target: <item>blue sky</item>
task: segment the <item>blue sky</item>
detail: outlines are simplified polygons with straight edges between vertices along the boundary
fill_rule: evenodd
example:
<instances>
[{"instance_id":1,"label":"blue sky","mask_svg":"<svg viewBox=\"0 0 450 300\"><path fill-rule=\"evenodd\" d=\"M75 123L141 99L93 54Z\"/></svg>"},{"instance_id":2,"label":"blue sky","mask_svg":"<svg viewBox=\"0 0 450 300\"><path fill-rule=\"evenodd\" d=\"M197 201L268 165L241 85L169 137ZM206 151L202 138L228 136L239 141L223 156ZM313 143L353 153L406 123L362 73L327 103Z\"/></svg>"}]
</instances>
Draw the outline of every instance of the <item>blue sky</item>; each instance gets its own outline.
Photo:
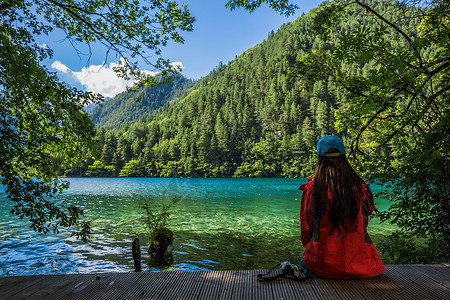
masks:
<instances>
[{"instance_id":1,"label":"blue sky","mask_svg":"<svg viewBox=\"0 0 450 300\"><path fill-rule=\"evenodd\" d=\"M171 43L161 50L163 57L182 65L183 69L182 74L188 78L198 79L209 74L211 70L221 62L226 63L234 59L245 51L266 39L271 30L277 31L283 23L291 22L302 14L319 5L323 0L301 1L297 3L300 8L295 15L288 18L275 13L267 6L259 8L252 14L242 9L231 11L225 7L226 0L187 0L191 12L196 18L193 32L186 32L182 34L185 40L184 44ZM111 97L123 91L128 83L116 77L110 68L121 59L113 55L109 56L106 64L102 66L105 59L105 53L100 48L92 47L92 56L86 55L90 52L84 45L77 45L77 49L83 53L79 54L69 42L65 41L62 33L55 31L49 36L40 37L36 40L42 44L46 44L55 51L51 60L45 62L52 71L57 71L61 79L76 87L83 89L101 93L105 96Z\"/></svg>"}]
</instances>

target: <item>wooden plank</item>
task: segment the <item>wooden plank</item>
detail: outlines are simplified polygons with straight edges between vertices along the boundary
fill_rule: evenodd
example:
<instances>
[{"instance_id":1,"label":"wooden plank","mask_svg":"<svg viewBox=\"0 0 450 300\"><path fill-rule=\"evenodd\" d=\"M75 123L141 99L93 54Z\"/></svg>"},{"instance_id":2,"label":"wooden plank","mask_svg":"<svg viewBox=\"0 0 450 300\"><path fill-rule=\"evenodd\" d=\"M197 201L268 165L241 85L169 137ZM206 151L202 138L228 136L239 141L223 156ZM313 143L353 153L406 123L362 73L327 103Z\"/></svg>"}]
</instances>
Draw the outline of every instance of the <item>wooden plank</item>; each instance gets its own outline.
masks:
<instances>
[{"instance_id":1,"label":"wooden plank","mask_svg":"<svg viewBox=\"0 0 450 300\"><path fill-rule=\"evenodd\" d=\"M130 273L106 273L104 274L100 274L95 276L89 280L75 288L63 297L60 299L69 300L80 300L97 299L106 293L115 284L120 281Z\"/></svg>"},{"instance_id":2,"label":"wooden plank","mask_svg":"<svg viewBox=\"0 0 450 300\"><path fill-rule=\"evenodd\" d=\"M219 299L257 299L260 295L260 290L269 290L259 285L257 281L256 276L261 271L254 271L248 270L246 271L224 271L223 282ZM269 298L263 298L266 299L271 299Z\"/></svg>"},{"instance_id":3,"label":"wooden plank","mask_svg":"<svg viewBox=\"0 0 450 300\"><path fill-rule=\"evenodd\" d=\"M384 273L387 277L407 294L409 299L416 299L420 300L427 299L427 300L434 299L440 299L437 297L435 297L427 291L425 290L410 279L406 277L398 271L403 267L392 265L388 265L384 267L386 269Z\"/></svg>"},{"instance_id":4,"label":"wooden plank","mask_svg":"<svg viewBox=\"0 0 450 300\"><path fill-rule=\"evenodd\" d=\"M339 295L340 298L345 299L368 299L365 295L348 280L332 279L328 280L327 280L334 289L335 293Z\"/></svg>"},{"instance_id":5,"label":"wooden plank","mask_svg":"<svg viewBox=\"0 0 450 300\"><path fill-rule=\"evenodd\" d=\"M37 284L41 281L48 277L45 275L38 275L36 276L20 276L8 277L0 278L0 292L1 298L6 299L12 298L15 294L19 293L35 284Z\"/></svg>"},{"instance_id":6,"label":"wooden plank","mask_svg":"<svg viewBox=\"0 0 450 300\"><path fill-rule=\"evenodd\" d=\"M314 290L314 288L311 282L312 279L306 282L300 282L292 280L287 278L283 278L276 281L273 286L274 290L274 299L318 299Z\"/></svg>"},{"instance_id":7,"label":"wooden plank","mask_svg":"<svg viewBox=\"0 0 450 300\"><path fill-rule=\"evenodd\" d=\"M434 264L432 265L429 264L425 265L412 265L411 267L415 269L419 270L425 274L427 276L449 289L450 289L450 267L448 267L444 264Z\"/></svg>"},{"instance_id":8,"label":"wooden plank","mask_svg":"<svg viewBox=\"0 0 450 300\"><path fill-rule=\"evenodd\" d=\"M203 275L205 271L176 271L171 278L171 280L174 284L167 285L165 289L158 295L157 299L166 299L170 300L185 299L189 300L192 299L196 299L201 287L203 280Z\"/></svg>"},{"instance_id":9,"label":"wooden plank","mask_svg":"<svg viewBox=\"0 0 450 300\"><path fill-rule=\"evenodd\" d=\"M119 298L122 294L126 293L133 284L140 281L140 278L146 275L146 273L142 272L139 272L135 273L127 273L127 275L121 280L117 282L114 282L108 290L100 297L97 299L106 300L114 300Z\"/></svg>"},{"instance_id":10,"label":"wooden plank","mask_svg":"<svg viewBox=\"0 0 450 300\"><path fill-rule=\"evenodd\" d=\"M244 279L239 271L222 271L224 272L223 281L222 291L220 296L218 299L228 300L237 299L242 299L241 292L242 287L244 283L243 284Z\"/></svg>"},{"instance_id":11,"label":"wooden plank","mask_svg":"<svg viewBox=\"0 0 450 300\"><path fill-rule=\"evenodd\" d=\"M314 289L314 285L312 285L311 281L315 280L313 279L309 279L309 280L305 282L301 282L288 279L287 279L289 284L294 292L295 299L319 299Z\"/></svg>"},{"instance_id":12,"label":"wooden plank","mask_svg":"<svg viewBox=\"0 0 450 300\"><path fill-rule=\"evenodd\" d=\"M184 288L183 292L177 295L173 298L171 299L197 299L200 292L202 288L205 276L206 276L207 271L183 271L182 273L189 275L184 284Z\"/></svg>"},{"instance_id":13,"label":"wooden plank","mask_svg":"<svg viewBox=\"0 0 450 300\"><path fill-rule=\"evenodd\" d=\"M231 294L231 290L233 287L233 282L231 278L231 272L229 271L223 271L222 283L221 287L221 291L220 295L216 298L212 298L215 299L229 299Z\"/></svg>"},{"instance_id":14,"label":"wooden plank","mask_svg":"<svg viewBox=\"0 0 450 300\"><path fill-rule=\"evenodd\" d=\"M293 299L295 296L293 292L290 287L284 280L278 279L278 280L268 283L272 286L273 299L283 299L287 300L289 299ZM276 274L275 272L274 275Z\"/></svg>"},{"instance_id":15,"label":"wooden plank","mask_svg":"<svg viewBox=\"0 0 450 300\"><path fill-rule=\"evenodd\" d=\"M248 290L248 287L250 283L251 278L250 274L248 270L241 270L243 271L236 272L234 273L236 277L235 280L238 283L233 290L233 294L232 299L249 299L245 297L250 294Z\"/></svg>"},{"instance_id":16,"label":"wooden plank","mask_svg":"<svg viewBox=\"0 0 450 300\"><path fill-rule=\"evenodd\" d=\"M172 279L174 272L146 272L141 276L130 286L126 292L121 295L118 299L132 300L133 299L157 299L164 291L167 285L171 284L175 285L176 284Z\"/></svg>"},{"instance_id":17,"label":"wooden plank","mask_svg":"<svg viewBox=\"0 0 450 300\"><path fill-rule=\"evenodd\" d=\"M198 300L209 299L219 299L222 291L223 279L224 271L207 271L203 276L202 285L197 297Z\"/></svg>"},{"instance_id":18,"label":"wooden plank","mask_svg":"<svg viewBox=\"0 0 450 300\"><path fill-rule=\"evenodd\" d=\"M269 270L255 270L251 272L250 271L249 277L250 275L250 279L248 283L248 289L249 293L247 295L250 297L247 299L258 300L274 299L274 297L272 291L271 284L266 282L261 282L257 280L257 275L260 274L264 274Z\"/></svg>"},{"instance_id":19,"label":"wooden plank","mask_svg":"<svg viewBox=\"0 0 450 300\"><path fill-rule=\"evenodd\" d=\"M241 273L241 275L243 278L243 282L242 289L240 293L241 297L241 299L247 299L251 300L256 299L260 299L259 292L259 286L255 284L257 284L257 275L256 271L248 270L246 270Z\"/></svg>"},{"instance_id":20,"label":"wooden plank","mask_svg":"<svg viewBox=\"0 0 450 300\"><path fill-rule=\"evenodd\" d=\"M256 276L255 278L253 278L251 270L242 270L242 272L239 272L240 283L242 284L238 285L238 289L236 290L234 299L250 299L250 297L252 297L253 292L249 290L249 286L251 285L251 281L256 280Z\"/></svg>"},{"instance_id":21,"label":"wooden plank","mask_svg":"<svg viewBox=\"0 0 450 300\"><path fill-rule=\"evenodd\" d=\"M193 299L197 300L208 299L247 299L251 300L270 299L396 299L450 299L450 290L448 286L450 278L450 268L443 264L438 265L410 265L386 266L386 272L372 279L332 280L313 278L306 282L298 282L288 279L282 279L272 282L259 282L256 278L257 274L267 272L263 270L223 271L186 271L126 273L83 274L13 277L0 278L0 299L75 299L79 300L88 299Z\"/></svg>"},{"instance_id":22,"label":"wooden plank","mask_svg":"<svg viewBox=\"0 0 450 300\"><path fill-rule=\"evenodd\" d=\"M422 287L425 290L436 297L442 299L450 299L450 290L425 274L430 273L430 268L423 266L418 269L417 266L412 266L404 265L406 266L398 267L396 270L408 278L418 286Z\"/></svg>"},{"instance_id":23,"label":"wooden plank","mask_svg":"<svg viewBox=\"0 0 450 300\"><path fill-rule=\"evenodd\" d=\"M321 293L321 288L324 284L324 282L317 279L311 279L306 282L300 282L285 278L270 282L259 282L260 285L272 288L272 292L271 296L266 290L266 298L262 295L262 299L328 299L338 299L340 298L327 297L329 293ZM278 270L274 270L271 275L276 276L280 271ZM257 272L260 274L265 274L268 270Z\"/></svg>"},{"instance_id":24,"label":"wooden plank","mask_svg":"<svg viewBox=\"0 0 450 300\"><path fill-rule=\"evenodd\" d=\"M150 299L174 299L177 294L177 290L184 290L186 280L189 280L186 275L190 275L191 273L175 271L170 273L170 277L162 278L156 278L157 282L153 283L154 287L151 292L147 291L145 295L144 299L147 299L147 296L151 296Z\"/></svg>"},{"instance_id":25,"label":"wooden plank","mask_svg":"<svg viewBox=\"0 0 450 300\"><path fill-rule=\"evenodd\" d=\"M315 294L319 299L330 300L334 300L341 299L337 293L336 292L334 288L328 280L321 279L317 278L311 278L308 282L310 285Z\"/></svg>"},{"instance_id":26,"label":"wooden plank","mask_svg":"<svg viewBox=\"0 0 450 300\"><path fill-rule=\"evenodd\" d=\"M83 284L88 281L96 275L92 274L69 274L67 275L49 275L44 279L24 290L19 293L15 294L13 298L22 299L58 299L62 297L79 286Z\"/></svg>"},{"instance_id":27,"label":"wooden plank","mask_svg":"<svg viewBox=\"0 0 450 300\"><path fill-rule=\"evenodd\" d=\"M384 274L381 274L374 278L369 279L351 280L352 284L362 291L370 299L388 299L399 300L408 299L409 295L406 293L392 281L391 281L389 277Z\"/></svg>"}]
</instances>

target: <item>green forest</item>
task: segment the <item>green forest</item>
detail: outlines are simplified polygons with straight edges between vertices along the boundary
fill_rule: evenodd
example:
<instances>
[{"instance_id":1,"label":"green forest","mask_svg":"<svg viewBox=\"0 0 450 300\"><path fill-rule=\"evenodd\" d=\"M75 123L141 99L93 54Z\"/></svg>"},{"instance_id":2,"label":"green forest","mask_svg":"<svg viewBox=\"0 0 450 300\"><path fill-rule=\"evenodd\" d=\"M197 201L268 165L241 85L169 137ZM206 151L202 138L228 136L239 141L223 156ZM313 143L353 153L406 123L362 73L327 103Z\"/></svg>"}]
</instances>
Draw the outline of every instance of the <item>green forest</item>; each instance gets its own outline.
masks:
<instances>
[{"instance_id":1,"label":"green forest","mask_svg":"<svg viewBox=\"0 0 450 300\"><path fill-rule=\"evenodd\" d=\"M91 116L98 129L97 139L100 152L81 166L66 170L60 175L73 176L179 177L203 176L208 177L306 177L311 175L316 162L315 144L322 135L336 134L334 114L340 103L340 94L331 80L326 78L313 83L308 91L303 90L299 82L288 80L287 73L301 57L310 51L319 49L328 50L333 47L335 41L325 42L312 30L315 9L291 23L283 25L277 32L269 32L267 39L226 64L221 63L206 77L194 83L177 74L171 84L142 89L134 93L123 93L92 111ZM374 18L362 16L349 9L345 21L337 31L350 29L359 24L375 24ZM414 35L420 21L413 18L402 20L402 29ZM341 68L350 68L351 72L364 75L370 68L370 64L348 65L343 63ZM400 42L393 33L389 38L394 47ZM383 4L374 4L375 9L382 11L388 7ZM345 143L347 135L345 131L340 133Z\"/></svg>"},{"instance_id":2,"label":"green forest","mask_svg":"<svg viewBox=\"0 0 450 300\"><path fill-rule=\"evenodd\" d=\"M156 75L156 80L160 83L150 88L142 87L131 93L124 92L109 100L99 104L94 105L89 112L90 117L97 127L118 127L125 123L139 120L141 116L152 113L169 101L180 98L187 89L193 86L193 81L186 78L178 74L166 78L171 81L162 84L162 78Z\"/></svg>"}]
</instances>

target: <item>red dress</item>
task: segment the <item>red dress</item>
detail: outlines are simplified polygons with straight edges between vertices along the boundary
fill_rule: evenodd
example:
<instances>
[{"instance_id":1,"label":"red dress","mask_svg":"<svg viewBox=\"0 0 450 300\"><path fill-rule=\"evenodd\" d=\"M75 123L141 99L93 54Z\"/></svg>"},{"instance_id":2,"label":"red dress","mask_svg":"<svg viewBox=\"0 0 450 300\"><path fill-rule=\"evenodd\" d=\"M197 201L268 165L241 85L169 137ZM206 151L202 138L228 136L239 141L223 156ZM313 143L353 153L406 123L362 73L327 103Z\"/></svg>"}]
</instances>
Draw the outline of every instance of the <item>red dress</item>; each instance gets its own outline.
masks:
<instances>
[{"instance_id":1,"label":"red dress","mask_svg":"<svg viewBox=\"0 0 450 300\"><path fill-rule=\"evenodd\" d=\"M358 224L356 232L354 229L354 224L348 219L345 224L349 231L347 235L343 228L340 235L333 233L330 237L329 233L332 228L329 215L330 206L328 202L325 211L320 221L319 228L314 228L311 215L312 207L312 194L313 178L309 178L307 182L300 187L303 192L301 200L300 216L301 222L301 240L305 250L303 256L303 262L308 269L318 276L324 278L340 279L355 278L370 278L378 275L385 270L384 266L367 232L368 216L372 213L373 209L370 199L371 195L366 190L364 185L363 187L364 195L357 195L360 204L360 211L358 215ZM328 197L329 203L332 199L331 192L329 190Z\"/></svg>"}]
</instances>

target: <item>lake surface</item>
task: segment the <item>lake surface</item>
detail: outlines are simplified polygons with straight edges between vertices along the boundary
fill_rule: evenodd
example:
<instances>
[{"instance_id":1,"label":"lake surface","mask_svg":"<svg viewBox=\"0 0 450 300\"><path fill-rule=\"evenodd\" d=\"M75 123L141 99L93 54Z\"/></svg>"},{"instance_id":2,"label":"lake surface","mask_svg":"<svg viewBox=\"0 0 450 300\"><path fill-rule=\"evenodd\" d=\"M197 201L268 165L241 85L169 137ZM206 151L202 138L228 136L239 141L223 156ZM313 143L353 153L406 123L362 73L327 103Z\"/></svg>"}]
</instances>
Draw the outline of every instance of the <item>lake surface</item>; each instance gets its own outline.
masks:
<instances>
[{"instance_id":1,"label":"lake surface","mask_svg":"<svg viewBox=\"0 0 450 300\"><path fill-rule=\"evenodd\" d=\"M135 237L140 237L143 271L174 270L217 270L270 268L283 261L299 262L303 249L300 240L299 210L301 194L298 188L306 179L212 179L138 178L68 178L71 187L59 196L83 208L87 217L93 222L94 233L87 244L71 236L67 231L56 234L40 234L28 229L28 222L8 213L13 203L6 199L4 194L0 194L0 276L73 273L133 271L131 244ZM141 206L147 197L156 197L160 203L164 193L167 200L177 195L182 199L172 207L170 227L174 232L173 262L168 266L154 267L149 264L146 245L148 239ZM376 244L395 229L391 224L380 224L375 217L369 224L369 233ZM380 211L387 209L388 204L377 198ZM379 191L380 186L371 186L373 192Z\"/></svg>"}]
</instances>

